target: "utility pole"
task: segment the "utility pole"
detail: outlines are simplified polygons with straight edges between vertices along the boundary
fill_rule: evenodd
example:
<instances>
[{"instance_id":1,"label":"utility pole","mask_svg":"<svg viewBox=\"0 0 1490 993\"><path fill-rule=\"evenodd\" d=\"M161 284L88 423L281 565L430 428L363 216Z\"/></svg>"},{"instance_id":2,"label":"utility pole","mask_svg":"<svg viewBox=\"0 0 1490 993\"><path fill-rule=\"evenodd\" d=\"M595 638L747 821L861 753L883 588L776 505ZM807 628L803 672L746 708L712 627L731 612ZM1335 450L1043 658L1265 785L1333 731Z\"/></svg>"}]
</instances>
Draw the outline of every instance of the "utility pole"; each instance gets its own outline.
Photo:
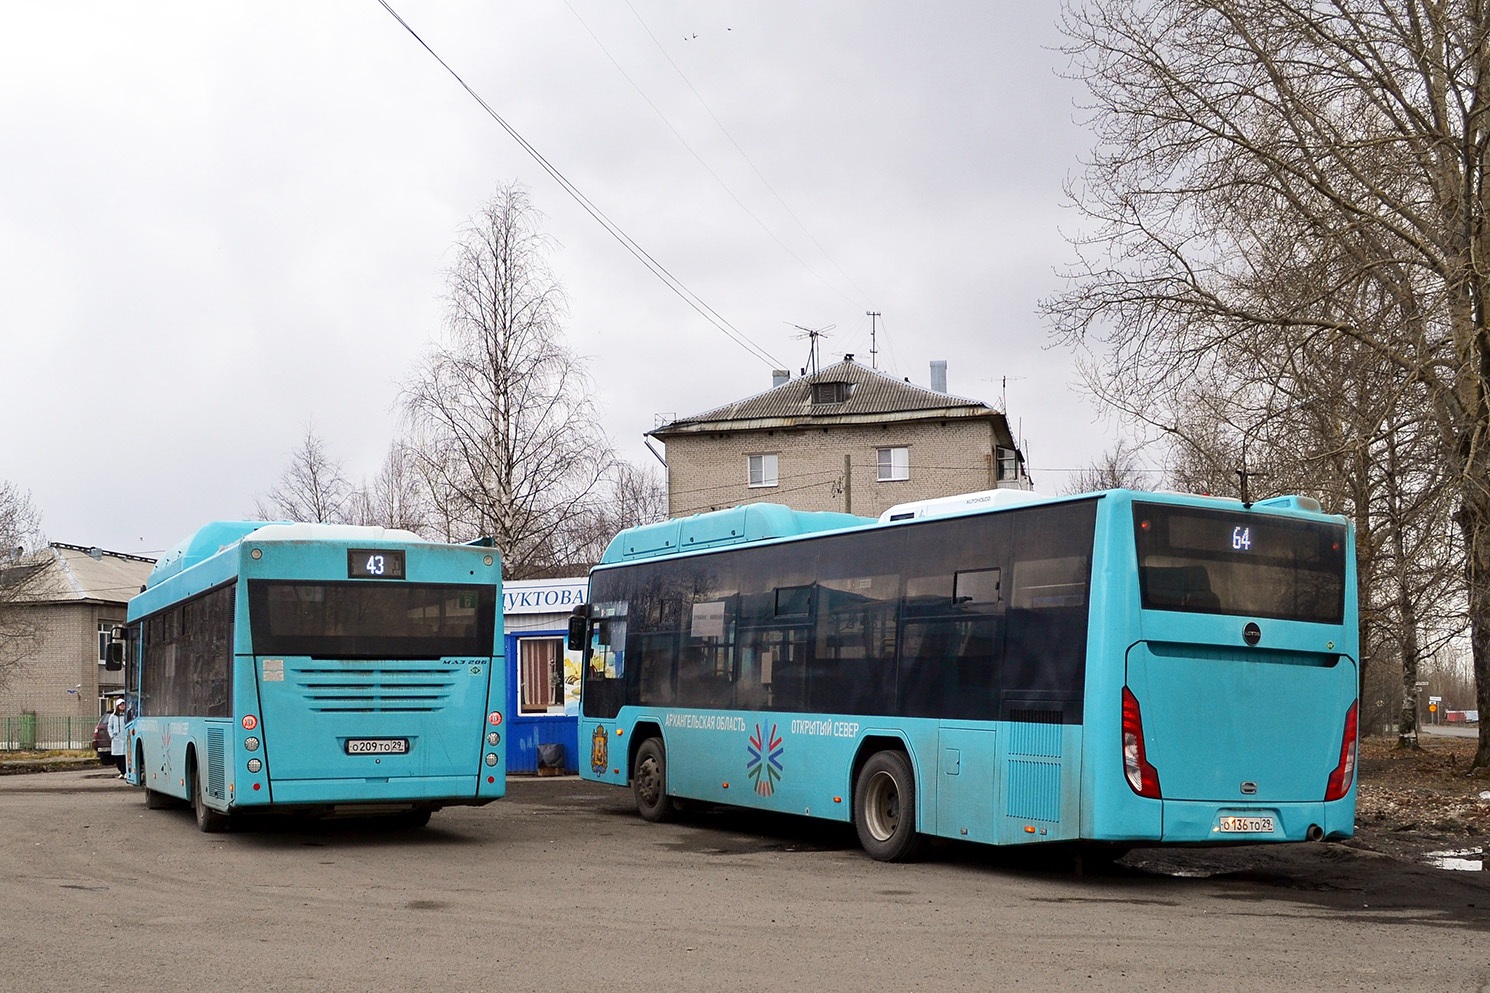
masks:
<instances>
[{"instance_id":1,"label":"utility pole","mask_svg":"<svg viewBox=\"0 0 1490 993\"><path fill-rule=\"evenodd\" d=\"M844 513L852 513L851 454L846 453L844 457Z\"/></svg>"},{"instance_id":2,"label":"utility pole","mask_svg":"<svg viewBox=\"0 0 1490 993\"><path fill-rule=\"evenodd\" d=\"M872 363L872 369L877 369L877 348L876 321L879 316L882 316L880 311L866 311L866 316L871 316L871 347L870 351Z\"/></svg>"}]
</instances>

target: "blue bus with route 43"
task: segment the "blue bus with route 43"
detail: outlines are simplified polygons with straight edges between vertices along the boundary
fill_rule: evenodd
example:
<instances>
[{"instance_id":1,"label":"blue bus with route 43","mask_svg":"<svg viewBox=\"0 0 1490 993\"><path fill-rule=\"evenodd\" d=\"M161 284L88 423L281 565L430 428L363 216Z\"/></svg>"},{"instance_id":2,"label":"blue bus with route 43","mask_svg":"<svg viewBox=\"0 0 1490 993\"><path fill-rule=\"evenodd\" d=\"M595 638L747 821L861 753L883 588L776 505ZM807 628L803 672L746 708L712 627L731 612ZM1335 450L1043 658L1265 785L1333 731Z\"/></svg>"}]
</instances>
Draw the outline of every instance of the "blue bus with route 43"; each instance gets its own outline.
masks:
<instances>
[{"instance_id":1,"label":"blue bus with route 43","mask_svg":"<svg viewBox=\"0 0 1490 993\"><path fill-rule=\"evenodd\" d=\"M128 780L144 788L147 808L189 803L203 831L223 831L237 815L270 811L323 816L384 814L396 825L421 826L443 805L483 805L505 794L505 693L499 560L491 547L430 543L407 531L343 525L215 521L164 554L128 608L127 692L135 718L128 731Z\"/></svg>"}]
</instances>

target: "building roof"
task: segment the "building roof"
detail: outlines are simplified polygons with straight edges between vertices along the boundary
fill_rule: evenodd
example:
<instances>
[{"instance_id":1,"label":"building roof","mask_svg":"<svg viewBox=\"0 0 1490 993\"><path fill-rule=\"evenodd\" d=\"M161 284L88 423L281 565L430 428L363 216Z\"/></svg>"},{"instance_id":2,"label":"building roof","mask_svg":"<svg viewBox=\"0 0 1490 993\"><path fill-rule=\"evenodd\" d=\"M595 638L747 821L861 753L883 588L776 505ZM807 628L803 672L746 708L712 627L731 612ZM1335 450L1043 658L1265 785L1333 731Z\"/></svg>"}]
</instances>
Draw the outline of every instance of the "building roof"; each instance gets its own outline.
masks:
<instances>
[{"instance_id":1,"label":"building roof","mask_svg":"<svg viewBox=\"0 0 1490 993\"><path fill-rule=\"evenodd\" d=\"M1003 419L997 411L980 402L927 389L864 366L847 357L842 362L748 398L666 424L648 433L664 439L669 435L721 430L780 427L809 423L911 420L994 416ZM813 402L816 384L849 383L847 398L837 402Z\"/></svg>"},{"instance_id":2,"label":"building roof","mask_svg":"<svg viewBox=\"0 0 1490 993\"><path fill-rule=\"evenodd\" d=\"M35 578L27 582L20 599L33 603L125 603L140 591L156 560L144 557L54 542L38 552L23 566L38 570Z\"/></svg>"}]
</instances>

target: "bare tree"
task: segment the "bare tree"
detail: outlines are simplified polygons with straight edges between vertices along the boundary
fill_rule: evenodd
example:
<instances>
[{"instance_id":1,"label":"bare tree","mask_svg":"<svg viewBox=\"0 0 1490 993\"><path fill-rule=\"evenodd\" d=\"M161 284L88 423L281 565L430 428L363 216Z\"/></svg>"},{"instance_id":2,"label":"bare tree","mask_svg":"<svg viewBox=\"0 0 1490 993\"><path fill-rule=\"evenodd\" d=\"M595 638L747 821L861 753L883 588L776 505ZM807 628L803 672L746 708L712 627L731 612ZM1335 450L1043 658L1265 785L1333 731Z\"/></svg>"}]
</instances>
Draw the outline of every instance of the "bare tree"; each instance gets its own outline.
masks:
<instances>
[{"instance_id":1,"label":"bare tree","mask_svg":"<svg viewBox=\"0 0 1490 993\"><path fill-rule=\"evenodd\" d=\"M340 462L330 457L322 440L316 433L313 424L308 423L300 446L292 453L290 463L281 475L279 483L266 495L255 499L255 514L262 520L285 520L309 523L348 523L354 510L355 494L345 476Z\"/></svg>"},{"instance_id":2,"label":"bare tree","mask_svg":"<svg viewBox=\"0 0 1490 993\"><path fill-rule=\"evenodd\" d=\"M1400 397L1418 390L1457 506L1479 706L1490 711L1490 387L1489 227L1485 209L1486 150L1490 133L1490 7L1407 0L1093 0L1064 12L1076 72L1091 84L1097 148L1074 198L1094 226L1082 240L1071 291L1051 305L1058 333L1072 341L1105 336L1109 370L1128 387L1131 407L1205 373L1214 355L1251 340L1289 356L1353 345L1394 371ZM1475 767L1490 767L1490 728L1482 723Z\"/></svg>"},{"instance_id":3,"label":"bare tree","mask_svg":"<svg viewBox=\"0 0 1490 993\"><path fill-rule=\"evenodd\" d=\"M1120 440L1113 448L1104 453L1097 461L1071 479L1066 488L1067 493L1076 494L1108 489L1149 489L1145 484L1144 475L1137 462L1137 450L1128 440Z\"/></svg>"},{"instance_id":4,"label":"bare tree","mask_svg":"<svg viewBox=\"0 0 1490 993\"><path fill-rule=\"evenodd\" d=\"M27 606L37 593L44 571L44 565L35 554L46 545L40 526L40 516L33 505L29 494L8 481L0 479L0 684L4 683L19 663L33 649L39 629L34 616Z\"/></svg>"},{"instance_id":5,"label":"bare tree","mask_svg":"<svg viewBox=\"0 0 1490 993\"><path fill-rule=\"evenodd\" d=\"M433 526L450 540L490 536L501 554L508 577L522 578L547 572L581 554L573 523L590 514L615 457L600 426L589 380L581 361L563 344L561 323L564 307L561 289L547 266L549 242L538 227L541 217L520 185L502 186L468 223L447 276L449 286L446 331L405 385L402 399L421 473L433 484Z\"/></svg>"},{"instance_id":6,"label":"bare tree","mask_svg":"<svg viewBox=\"0 0 1490 993\"><path fill-rule=\"evenodd\" d=\"M406 441L396 440L391 444L377 475L352 494L350 519L352 523L408 530L418 534L432 533L430 493L425 478L420 472L417 458Z\"/></svg>"},{"instance_id":7,"label":"bare tree","mask_svg":"<svg viewBox=\"0 0 1490 993\"><path fill-rule=\"evenodd\" d=\"M617 461L607 480L607 497L595 505L591 514L575 524L579 531L574 546L581 550L580 559L585 565L598 562L612 539L623 530L664 520L668 517L666 484L660 475L649 467L639 467L626 461Z\"/></svg>"}]
</instances>

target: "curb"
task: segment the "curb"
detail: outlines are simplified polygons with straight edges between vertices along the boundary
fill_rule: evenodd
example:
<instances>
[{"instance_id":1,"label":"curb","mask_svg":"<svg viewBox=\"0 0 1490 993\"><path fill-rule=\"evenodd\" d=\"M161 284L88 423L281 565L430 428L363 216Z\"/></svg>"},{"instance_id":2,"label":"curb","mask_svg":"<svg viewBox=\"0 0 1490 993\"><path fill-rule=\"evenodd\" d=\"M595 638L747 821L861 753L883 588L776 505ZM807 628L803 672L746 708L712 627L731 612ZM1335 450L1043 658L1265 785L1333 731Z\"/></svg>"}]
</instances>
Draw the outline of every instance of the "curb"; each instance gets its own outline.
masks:
<instances>
[{"instance_id":1,"label":"curb","mask_svg":"<svg viewBox=\"0 0 1490 993\"><path fill-rule=\"evenodd\" d=\"M90 767L105 768L96 757L61 757L50 759L0 760L0 776L61 771Z\"/></svg>"}]
</instances>

